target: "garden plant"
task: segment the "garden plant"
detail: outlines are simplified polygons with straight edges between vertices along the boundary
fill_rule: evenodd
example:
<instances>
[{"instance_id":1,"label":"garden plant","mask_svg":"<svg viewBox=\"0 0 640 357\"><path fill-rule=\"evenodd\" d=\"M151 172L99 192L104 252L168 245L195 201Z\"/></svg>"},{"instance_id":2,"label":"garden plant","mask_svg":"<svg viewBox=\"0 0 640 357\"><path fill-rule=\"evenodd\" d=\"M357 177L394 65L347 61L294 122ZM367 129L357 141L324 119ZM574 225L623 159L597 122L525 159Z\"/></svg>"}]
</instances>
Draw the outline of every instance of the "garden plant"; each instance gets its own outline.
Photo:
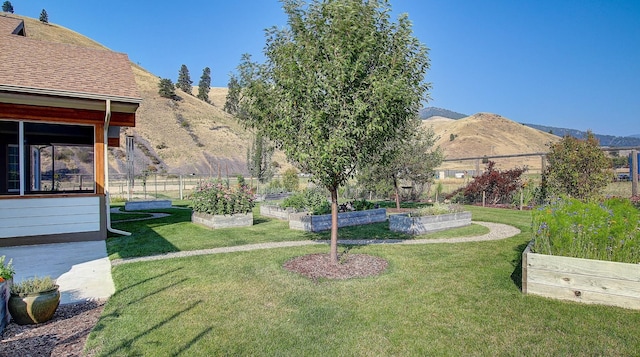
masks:
<instances>
[{"instance_id":1,"label":"garden plant","mask_svg":"<svg viewBox=\"0 0 640 357\"><path fill-rule=\"evenodd\" d=\"M250 213L255 205L253 193L245 183L240 182L237 187L230 187L229 183L219 180L206 180L200 182L191 195L192 207L194 212L210 214L211 215L229 215L241 213Z\"/></svg>"},{"instance_id":2,"label":"garden plant","mask_svg":"<svg viewBox=\"0 0 640 357\"><path fill-rule=\"evenodd\" d=\"M534 243L532 249L535 253L630 263L640 263L640 211L632 205L629 199L617 198L581 201L574 198L562 197L542 206L532 212L532 232Z\"/></svg>"}]
</instances>

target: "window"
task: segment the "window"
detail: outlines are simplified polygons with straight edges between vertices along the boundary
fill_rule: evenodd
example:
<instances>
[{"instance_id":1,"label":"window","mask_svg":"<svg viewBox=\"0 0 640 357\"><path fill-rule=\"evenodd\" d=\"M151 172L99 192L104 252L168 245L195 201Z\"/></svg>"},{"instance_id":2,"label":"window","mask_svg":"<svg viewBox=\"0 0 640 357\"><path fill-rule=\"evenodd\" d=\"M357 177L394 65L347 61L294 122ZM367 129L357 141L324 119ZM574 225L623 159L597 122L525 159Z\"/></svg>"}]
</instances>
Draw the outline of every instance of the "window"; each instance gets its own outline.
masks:
<instances>
[{"instance_id":1,"label":"window","mask_svg":"<svg viewBox=\"0 0 640 357\"><path fill-rule=\"evenodd\" d=\"M20 181L24 182L24 194L48 194L76 192L95 192L94 169L94 127L86 125L74 125L27 122L7 121L0 121L0 159L0 168L7 171L5 175L0 175L0 194L20 194ZM24 161L21 166L20 157L21 148L24 153ZM22 135L24 139L21 147L19 140Z\"/></svg>"},{"instance_id":2,"label":"window","mask_svg":"<svg viewBox=\"0 0 640 357\"><path fill-rule=\"evenodd\" d=\"M19 145L8 145L7 173L7 188L8 192L19 192L20 188L20 175L19 152Z\"/></svg>"}]
</instances>

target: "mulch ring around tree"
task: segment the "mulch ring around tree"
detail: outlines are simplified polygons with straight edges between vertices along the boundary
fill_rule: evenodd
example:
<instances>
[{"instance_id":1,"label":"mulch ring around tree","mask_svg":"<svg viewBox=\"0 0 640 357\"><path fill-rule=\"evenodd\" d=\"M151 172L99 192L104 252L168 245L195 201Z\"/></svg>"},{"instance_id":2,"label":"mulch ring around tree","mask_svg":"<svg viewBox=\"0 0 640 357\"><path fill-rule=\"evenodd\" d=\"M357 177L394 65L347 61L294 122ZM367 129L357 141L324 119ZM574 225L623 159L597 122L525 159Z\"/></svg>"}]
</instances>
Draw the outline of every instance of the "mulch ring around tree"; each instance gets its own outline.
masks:
<instances>
[{"instance_id":1,"label":"mulch ring around tree","mask_svg":"<svg viewBox=\"0 0 640 357\"><path fill-rule=\"evenodd\" d=\"M339 255L339 260L338 264L331 263L330 255L326 253L318 253L301 256L294 258L284 263L283 268L293 272L298 273L314 281L321 279L334 279L339 280L362 277L375 276L381 274L388 267L388 262L382 258L364 254L356 254L344 253Z\"/></svg>"}]
</instances>

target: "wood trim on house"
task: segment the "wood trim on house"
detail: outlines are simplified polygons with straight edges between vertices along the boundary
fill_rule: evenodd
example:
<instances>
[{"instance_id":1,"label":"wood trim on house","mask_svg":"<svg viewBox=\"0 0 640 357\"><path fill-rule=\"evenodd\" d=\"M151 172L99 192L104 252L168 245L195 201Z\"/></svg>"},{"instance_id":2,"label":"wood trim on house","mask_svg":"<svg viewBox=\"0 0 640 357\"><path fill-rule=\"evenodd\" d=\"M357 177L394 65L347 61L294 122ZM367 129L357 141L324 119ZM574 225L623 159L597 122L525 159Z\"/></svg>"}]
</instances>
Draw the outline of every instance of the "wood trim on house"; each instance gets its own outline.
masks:
<instances>
[{"instance_id":1,"label":"wood trim on house","mask_svg":"<svg viewBox=\"0 0 640 357\"><path fill-rule=\"evenodd\" d=\"M93 110L55 107L46 107L17 104L4 103L0 102L0 111L3 119L26 120L40 120L54 123L77 124L95 124L104 122L105 110ZM110 123L111 126L120 126L131 127L135 126L135 113L112 112Z\"/></svg>"}]
</instances>

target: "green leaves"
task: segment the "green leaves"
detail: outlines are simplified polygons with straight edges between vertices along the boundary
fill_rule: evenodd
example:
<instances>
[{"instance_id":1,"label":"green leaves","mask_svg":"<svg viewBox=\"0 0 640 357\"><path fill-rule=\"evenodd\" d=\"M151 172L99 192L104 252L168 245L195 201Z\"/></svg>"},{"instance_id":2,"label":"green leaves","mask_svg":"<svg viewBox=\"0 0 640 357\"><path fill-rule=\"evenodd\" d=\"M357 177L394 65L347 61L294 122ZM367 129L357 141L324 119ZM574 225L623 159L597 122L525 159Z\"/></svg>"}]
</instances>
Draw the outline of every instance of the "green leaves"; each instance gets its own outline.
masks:
<instances>
[{"instance_id":1,"label":"green leaves","mask_svg":"<svg viewBox=\"0 0 640 357\"><path fill-rule=\"evenodd\" d=\"M266 64L253 63L248 55L244 57L239 69L244 98L241 105L249 115L242 119L247 125L264 131L302 171L310 173L327 187L344 183L355 166L380 151L382 147L407 133L402 128L411 125L428 87L422 82L429 63L426 47L411 36L411 27L406 15L393 24L389 20L390 9L386 1L373 1L365 2L352 0L303 2L290 0L283 2L283 7L289 18L289 27L285 29L270 28L267 32L267 43L265 47Z\"/></svg>"}]
</instances>

